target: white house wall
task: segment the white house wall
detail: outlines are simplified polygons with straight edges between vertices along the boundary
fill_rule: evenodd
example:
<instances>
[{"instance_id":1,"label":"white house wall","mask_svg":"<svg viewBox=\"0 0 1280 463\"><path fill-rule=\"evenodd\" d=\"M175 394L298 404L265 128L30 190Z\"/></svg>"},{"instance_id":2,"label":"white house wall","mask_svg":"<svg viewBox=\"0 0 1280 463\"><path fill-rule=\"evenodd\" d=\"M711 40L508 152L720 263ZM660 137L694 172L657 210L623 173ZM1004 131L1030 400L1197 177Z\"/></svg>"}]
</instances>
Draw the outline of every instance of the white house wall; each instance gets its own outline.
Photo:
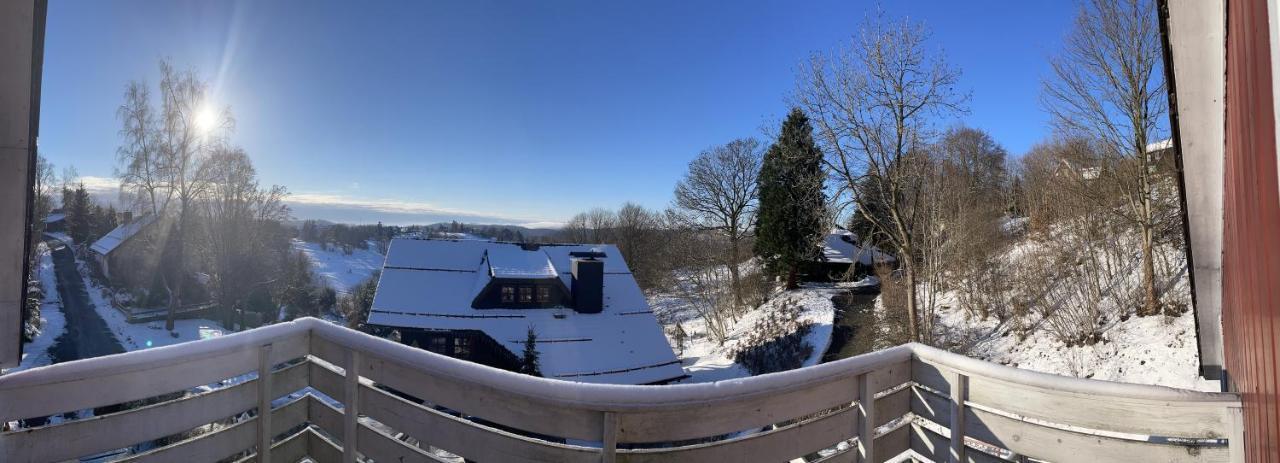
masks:
<instances>
[{"instance_id":1,"label":"white house wall","mask_svg":"<svg viewBox=\"0 0 1280 463\"><path fill-rule=\"evenodd\" d=\"M31 165L34 157L36 126L38 122L38 88L40 71L37 58L42 51L44 3L32 0L0 1L0 367L16 366L20 362L21 302L25 292L26 232L30 212L28 208L31 185Z\"/></svg>"}]
</instances>

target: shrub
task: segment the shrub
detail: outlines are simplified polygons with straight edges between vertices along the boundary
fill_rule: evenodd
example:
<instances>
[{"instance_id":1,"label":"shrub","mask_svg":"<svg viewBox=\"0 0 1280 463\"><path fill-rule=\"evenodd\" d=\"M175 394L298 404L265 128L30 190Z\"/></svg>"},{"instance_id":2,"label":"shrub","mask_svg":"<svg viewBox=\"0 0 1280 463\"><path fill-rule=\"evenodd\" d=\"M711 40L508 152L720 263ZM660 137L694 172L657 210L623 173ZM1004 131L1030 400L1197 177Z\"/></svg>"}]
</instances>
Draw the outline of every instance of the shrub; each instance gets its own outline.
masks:
<instances>
[{"instance_id":1,"label":"shrub","mask_svg":"<svg viewBox=\"0 0 1280 463\"><path fill-rule=\"evenodd\" d=\"M790 370L801 367L804 361L813 351L814 347L806 342L805 338L812 328L812 323L798 320L802 309L792 301L784 301L777 310L768 312L747 337L734 348L734 360L745 367L754 375Z\"/></svg>"}]
</instances>

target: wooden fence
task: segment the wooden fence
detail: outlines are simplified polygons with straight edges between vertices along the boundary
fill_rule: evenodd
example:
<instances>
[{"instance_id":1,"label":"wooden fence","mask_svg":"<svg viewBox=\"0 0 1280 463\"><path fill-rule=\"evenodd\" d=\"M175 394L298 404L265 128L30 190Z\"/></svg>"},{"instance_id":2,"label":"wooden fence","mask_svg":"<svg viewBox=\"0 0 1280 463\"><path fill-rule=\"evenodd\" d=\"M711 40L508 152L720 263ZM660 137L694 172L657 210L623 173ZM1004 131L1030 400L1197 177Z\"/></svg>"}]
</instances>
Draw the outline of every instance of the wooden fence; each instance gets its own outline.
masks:
<instances>
[{"instance_id":1,"label":"wooden fence","mask_svg":"<svg viewBox=\"0 0 1280 463\"><path fill-rule=\"evenodd\" d=\"M1232 395L1074 379L1013 369L911 344L800 370L716 383L664 386L617 386L574 383L524 376L444 357L310 318L202 341L44 367L0 377L0 421L8 422L90 409L123 411L0 433L0 460L10 462L59 461L127 448L135 450L124 461L213 461L226 460L354 462L359 455L377 462L481 461L822 461L826 462L903 460L1016 461L1029 457L1054 461L1239 461L1239 399Z\"/></svg>"}]
</instances>

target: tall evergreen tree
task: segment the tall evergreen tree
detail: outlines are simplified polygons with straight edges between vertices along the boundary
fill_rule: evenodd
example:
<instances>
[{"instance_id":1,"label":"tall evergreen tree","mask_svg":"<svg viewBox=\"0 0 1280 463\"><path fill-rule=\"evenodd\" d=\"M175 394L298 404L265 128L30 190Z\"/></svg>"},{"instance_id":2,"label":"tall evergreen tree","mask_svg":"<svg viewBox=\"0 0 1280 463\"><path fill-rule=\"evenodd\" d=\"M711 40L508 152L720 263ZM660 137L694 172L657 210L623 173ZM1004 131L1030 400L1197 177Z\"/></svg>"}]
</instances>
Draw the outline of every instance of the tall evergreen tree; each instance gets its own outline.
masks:
<instances>
[{"instance_id":1,"label":"tall evergreen tree","mask_svg":"<svg viewBox=\"0 0 1280 463\"><path fill-rule=\"evenodd\" d=\"M284 261L282 267L282 284L279 290L279 304L284 306L289 319L305 316L317 316L316 310L316 302L313 291L315 278L307 257L300 252L288 252L283 255Z\"/></svg>"},{"instance_id":2,"label":"tall evergreen tree","mask_svg":"<svg viewBox=\"0 0 1280 463\"><path fill-rule=\"evenodd\" d=\"M74 190L64 190L70 193L64 193L66 220L69 236L78 244L87 244L94 231L94 222L91 199L83 184L79 184Z\"/></svg>"},{"instance_id":3,"label":"tall evergreen tree","mask_svg":"<svg viewBox=\"0 0 1280 463\"><path fill-rule=\"evenodd\" d=\"M799 108L794 108L783 123L777 140L766 152L759 177L759 208L757 214L755 252L764 262L767 271L774 275L785 275L788 289L798 288L799 264L817 258L817 245L825 233L826 219L822 154L814 141L809 118Z\"/></svg>"},{"instance_id":4,"label":"tall evergreen tree","mask_svg":"<svg viewBox=\"0 0 1280 463\"><path fill-rule=\"evenodd\" d=\"M527 336L524 342L524 348L520 368L520 373L536 376L541 376L539 361L539 354L536 348L537 335L532 326L530 326L527 332Z\"/></svg>"}]
</instances>

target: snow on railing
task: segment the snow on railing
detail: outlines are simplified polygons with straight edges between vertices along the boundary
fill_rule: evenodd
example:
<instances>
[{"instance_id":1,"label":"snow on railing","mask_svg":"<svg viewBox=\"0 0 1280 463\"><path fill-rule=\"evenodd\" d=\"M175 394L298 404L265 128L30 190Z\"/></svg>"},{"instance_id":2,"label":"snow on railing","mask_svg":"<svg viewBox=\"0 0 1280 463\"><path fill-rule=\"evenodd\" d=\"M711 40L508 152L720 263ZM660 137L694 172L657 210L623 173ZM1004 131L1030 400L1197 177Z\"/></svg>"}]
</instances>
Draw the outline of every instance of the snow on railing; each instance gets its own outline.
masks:
<instances>
[{"instance_id":1,"label":"snow on railing","mask_svg":"<svg viewBox=\"0 0 1280 463\"><path fill-rule=\"evenodd\" d=\"M789 461L881 461L904 456L933 460L1000 461L1028 456L1058 461L1130 461L1154 459L1173 461L1226 461L1238 456L1239 402L1237 396L1068 378L994 365L913 343L811 368L713 383L664 386L597 385L536 378L471 364L308 318L213 339L44 367L0 377L0 422L11 422L95 408L95 417L0 432L0 456L3 461L58 461L126 448L135 451L126 461L209 461L257 457L264 461L354 461L357 453L376 461L440 461L456 455L474 461Z\"/></svg>"}]
</instances>

